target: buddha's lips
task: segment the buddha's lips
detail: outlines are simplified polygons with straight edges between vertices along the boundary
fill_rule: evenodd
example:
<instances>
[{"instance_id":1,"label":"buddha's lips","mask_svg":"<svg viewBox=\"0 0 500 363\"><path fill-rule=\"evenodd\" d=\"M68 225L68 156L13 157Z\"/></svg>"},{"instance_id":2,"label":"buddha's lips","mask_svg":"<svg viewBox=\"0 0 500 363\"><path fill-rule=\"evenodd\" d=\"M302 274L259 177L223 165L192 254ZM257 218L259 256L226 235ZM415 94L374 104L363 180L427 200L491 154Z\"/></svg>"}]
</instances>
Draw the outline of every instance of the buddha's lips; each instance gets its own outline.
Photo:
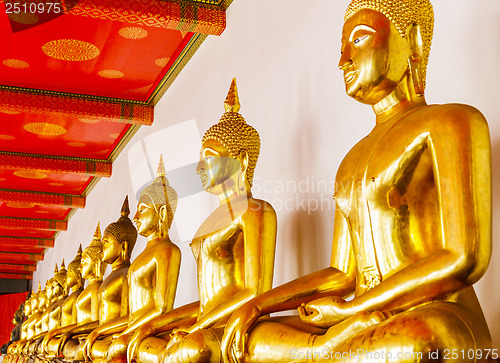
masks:
<instances>
[{"instance_id":1,"label":"buddha's lips","mask_svg":"<svg viewBox=\"0 0 500 363\"><path fill-rule=\"evenodd\" d=\"M349 83L353 81L357 74L357 72L355 71L351 71L344 74L344 78L346 83Z\"/></svg>"},{"instance_id":2,"label":"buddha's lips","mask_svg":"<svg viewBox=\"0 0 500 363\"><path fill-rule=\"evenodd\" d=\"M200 174L200 179L202 184L205 185L207 182L208 181L208 177L204 174Z\"/></svg>"}]
</instances>

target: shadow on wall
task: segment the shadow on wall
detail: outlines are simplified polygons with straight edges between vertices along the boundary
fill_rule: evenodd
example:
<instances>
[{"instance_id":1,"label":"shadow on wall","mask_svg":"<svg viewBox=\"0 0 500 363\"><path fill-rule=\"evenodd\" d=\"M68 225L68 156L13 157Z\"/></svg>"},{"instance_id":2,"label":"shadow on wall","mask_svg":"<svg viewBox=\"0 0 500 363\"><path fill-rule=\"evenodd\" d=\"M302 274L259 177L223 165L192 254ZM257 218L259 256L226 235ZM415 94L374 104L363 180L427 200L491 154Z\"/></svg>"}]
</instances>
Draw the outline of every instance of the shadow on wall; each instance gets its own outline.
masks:
<instances>
[{"instance_id":1,"label":"shadow on wall","mask_svg":"<svg viewBox=\"0 0 500 363\"><path fill-rule=\"evenodd\" d=\"M326 212L298 212L292 215L287 224L289 228L290 234L293 238L289 242L290 247L296 254L297 260L295 268L298 276L303 276L315 271L328 267L329 266L319 266L318 261L322 261L325 255L329 256L331 252L326 246L331 245L325 242L326 236L324 232L325 228L321 214Z\"/></svg>"}]
</instances>

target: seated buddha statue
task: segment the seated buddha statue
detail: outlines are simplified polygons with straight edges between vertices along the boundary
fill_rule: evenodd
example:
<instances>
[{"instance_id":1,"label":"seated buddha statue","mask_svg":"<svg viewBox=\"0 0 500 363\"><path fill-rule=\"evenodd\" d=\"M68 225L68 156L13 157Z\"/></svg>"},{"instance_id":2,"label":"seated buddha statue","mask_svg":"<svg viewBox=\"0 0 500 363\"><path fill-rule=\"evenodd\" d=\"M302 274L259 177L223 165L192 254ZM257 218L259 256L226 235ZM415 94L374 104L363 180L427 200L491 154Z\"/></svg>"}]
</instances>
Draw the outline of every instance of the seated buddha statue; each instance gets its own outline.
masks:
<instances>
[{"instance_id":1,"label":"seated buddha statue","mask_svg":"<svg viewBox=\"0 0 500 363\"><path fill-rule=\"evenodd\" d=\"M27 305L29 304L30 315L23 325L23 332L24 338L21 339L16 346L16 356L17 360L21 360L27 352L28 342L35 334L34 328L35 318L38 312L38 296L41 290L41 283L39 282L37 291L33 291L27 303Z\"/></svg>"},{"instance_id":2,"label":"seated buddha statue","mask_svg":"<svg viewBox=\"0 0 500 363\"><path fill-rule=\"evenodd\" d=\"M48 319L47 318L47 308L49 304L52 297L51 282L52 278L46 281L45 286L38 294L38 309L34 319L32 327L33 331L33 335L29 339L26 344L24 350L25 356L33 356L36 352L36 348L38 345L38 341L45 333ZM56 273L57 271L57 265L56 267Z\"/></svg>"},{"instance_id":3,"label":"seated buddha statue","mask_svg":"<svg viewBox=\"0 0 500 363\"><path fill-rule=\"evenodd\" d=\"M97 328L115 319L128 315L128 298L129 293L128 288L127 274L130 264L130 256L135 245L137 237L137 231L128 216L130 215L128 200L128 196L123 203L121 213L121 217L116 221L107 226L104 232L102 241L103 245L103 251L102 261L111 265L111 271L101 284L98 292L99 300L99 320L90 322L79 326L73 330L73 334L78 335L87 335ZM84 341L78 346L73 346L74 350L72 353L68 347L65 351L65 357L75 361L80 361L84 359L83 355Z\"/></svg>"},{"instance_id":4,"label":"seated buddha statue","mask_svg":"<svg viewBox=\"0 0 500 363\"><path fill-rule=\"evenodd\" d=\"M6 357L4 359L4 363L10 363L16 360L19 353L19 348L24 340L25 341L27 334L27 325L31 315L31 294L28 292L28 296L23 304L23 314L24 318L21 324L21 335L19 340L13 342L8 348Z\"/></svg>"},{"instance_id":5,"label":"seated buddha statue","mask_svg":"<svg viewBox=\"0 0 500 363\"><path fill-rule=\"evenodd\" d=\"M83 250L81 261L81 276L88 281L88 285L78 296L75 302L76 314L76 323L62 327L51 332L52 337L60 336L56 344L51 345L56 349L50 353L60 357L62 352L66 349L71 350L80 343L77 339L70 339L75 335L74 330L82 325L99 319L99 297L98 293L103 277L106 265L102 262L102 245L100 228L98 223L93 239L88 247Z\"/></svg>"},{"instance_id":6,"label":"seated buddha statue","mask_svg":"<svg viewBox=\"0 0 500 363\"><path fill-rule=\"evenodd\" d=\"M60 329L77 323L77 316L76 301L83 290L83 281L80 270L80 267L82 255L82 246L80 245L76 256L72 262L68 264L65 280L63 285L66 291L64 295L68 295L62 302L60 306L59 322L53 321L54 328L52 328L46 333L41 345L45 356L54 358L59 341L59 339L53 339L57 334L58 331L60 335ZM53 318L57 320L57 315L54 314ZM69 294L70 289L73 291Z\"/></svg>"},{"instance_id":7,"label":"seated buddha statue","mask_svg":"<svg viewBox=\"0 0 500 363\"><path fill-rule=\"evenodd\" d=\"M279 362L370 361L370 354L383 352L390 362L436 361L457 362L475 361L475 357L445 355L447 350L480 351L486 356L484 349L491 348L490 334L472 285L486 272L491 252L491 156L488 126L482 114L472 107L458 104L427 105L424 95L425 77L433 30L433 8L428 0L355 0L350 3L345 16L339 69L343 72L347 94L362 103L372 106L375 113L375 128L350 150L337 171L336 184L342 186L335 194L336 207L331 262L330 267L275 288L246 303L230 317L223 339L224 357L229 362ZM256 321L265 314L297 308L300 316L293 321Z\"/></svg>"},{"instance_id":8,"label":"seated buddha statue","mask_svg":"<svg viewBox=\"0 0 500 363\"><path fill-rule=\"evenodd\" d=\"M65 284L67 272L63 260L61 267L58 271L56 266L54 277L47 282L48 293L47 297L50 302L47 307L43 317L43 328L44 332L40 334L37 343L37 353L42 356L43 352L43 340L49 331L56 329L60 327L61 313L61 308L67 296L67 292Z\"/></svg>"},{"instance_id":9,"label":"seated buddha statue","mask_svg":"<svg viewBox=\"0 0 500 363\"><path fill-rule=\"evenodd\" d=\"M170 239L168 232L171 226L177 204L177 194L167 180L162 158L160 157L157 175L150 185L144 188L140 195L134 220L139 234L147 238L146 248L135 259L130 266L128 272L128 313L124 316L109 321L101 325L88 336L85 345L84 356L95 361L125 361L128 342L134 331L154 318L172 309L174 302L180 266L181 256L180 249Z\"/></svg>"},{"instance_id":10,"label":"seated buddha statue","mask_svg":"<svg viewBox=\"0 0 500 363\"><path fill-rule=\"evenodd\" d=\"M197 264L198 286L200 301L177 309L151 321L137 332L129 349L129 361L135 360L143 362L219 362L221 358L219 341L226 321L233 311L250 299L272 288L277 223L275 211L271 205L265 201L253 198L251 191L254 173L260 150L260 138L258 132L246 122L239 112L240 107L235 80L233 80L225 103L225 112L219 122L208 129L203 137L199 163L197 168L204 190L219 197L219 205L200 226L191 242L191 248ZM169 342L168 336L158 337L150 336L168 331L176 327Z\"/></svg>"}]
</instances>

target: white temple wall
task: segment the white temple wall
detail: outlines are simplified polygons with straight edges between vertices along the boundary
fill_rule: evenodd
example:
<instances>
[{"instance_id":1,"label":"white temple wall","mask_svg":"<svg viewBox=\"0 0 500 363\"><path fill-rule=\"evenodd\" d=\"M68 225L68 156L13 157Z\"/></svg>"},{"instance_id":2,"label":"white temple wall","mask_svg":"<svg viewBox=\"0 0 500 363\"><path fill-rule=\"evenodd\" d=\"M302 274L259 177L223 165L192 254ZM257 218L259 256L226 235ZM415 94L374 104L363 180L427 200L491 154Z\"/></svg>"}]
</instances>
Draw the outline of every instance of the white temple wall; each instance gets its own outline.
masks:
<instances>
[{"instance_id":1,"label":"white temple wall","mask_svg":"<svg viewBox=\"0 0 500 363\"><path fill-rule=\"evenodd\" d=\"M159 154L163 153L167 171L175 170L186 175L184 167L197 161L202 133L223 114L223 104L232 76L237 78L242 107L240 113L260 132L262 143L261 154L256 171L254 195L272 202L278 214L278 237L274 284L279 285L297 277L328 266L332 237L334 204L331 198L336 170L347 151L374 127L374 114L369 107L358 103L346 96L341 72L337 69L343 16L349 0L271 0L235 0L228 11L227 29L222 36L207 39L156 107L154 126L141 128L114 163L112 177L100 181L87 199L87 207L77 212L70 221L68 231L59 234L54 249L49 250L34 275L34 286L52 277L54 266L64 258L67 264L72 260L80 243L85 247L90 243L97 221L103 228L117 219L124 196L129 194L132 216L136 209L136 192L155 172ZM494 242L493 256L489 269L476 288L494 339L494 347L500 348L500 292L497 286L500 279L500 80L498 65L500 58L500 2L496 0L434 0L436 23L428 76L427 99L429 103L466 103L477 107L489 119L493 152ZM197 300L195 265L188 243L196 228L217 202L216 197L200 193L181 198L171 238L181 246L183 254L176 306ZM146 241L140 235L132 258L143 250ZM195 177L186 182L194 193L202 187L192 183ZM174 188L187 187L178 183Z\"/></svg>"}]
</instances>

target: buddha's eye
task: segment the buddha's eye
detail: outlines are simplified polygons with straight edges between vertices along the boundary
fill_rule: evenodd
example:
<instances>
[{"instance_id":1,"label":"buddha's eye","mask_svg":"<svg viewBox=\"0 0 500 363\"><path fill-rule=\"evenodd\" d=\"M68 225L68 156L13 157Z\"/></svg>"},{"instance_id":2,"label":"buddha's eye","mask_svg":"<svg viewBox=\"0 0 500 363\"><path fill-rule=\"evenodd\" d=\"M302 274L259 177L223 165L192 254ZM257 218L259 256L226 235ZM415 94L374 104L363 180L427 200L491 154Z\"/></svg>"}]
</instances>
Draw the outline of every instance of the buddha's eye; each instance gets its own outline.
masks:
<instances>
[{"instance_id":1,"label":"buddha's eye","mask_svg":"<svg viewBox=\"0 0 500 363\"><path fill-rule=\"evenodd\" d=\"M353 43L356 44L358 44L365 40L367 37L367 35L360 37L355 39Z\"/></svg>"}]
</instances>

